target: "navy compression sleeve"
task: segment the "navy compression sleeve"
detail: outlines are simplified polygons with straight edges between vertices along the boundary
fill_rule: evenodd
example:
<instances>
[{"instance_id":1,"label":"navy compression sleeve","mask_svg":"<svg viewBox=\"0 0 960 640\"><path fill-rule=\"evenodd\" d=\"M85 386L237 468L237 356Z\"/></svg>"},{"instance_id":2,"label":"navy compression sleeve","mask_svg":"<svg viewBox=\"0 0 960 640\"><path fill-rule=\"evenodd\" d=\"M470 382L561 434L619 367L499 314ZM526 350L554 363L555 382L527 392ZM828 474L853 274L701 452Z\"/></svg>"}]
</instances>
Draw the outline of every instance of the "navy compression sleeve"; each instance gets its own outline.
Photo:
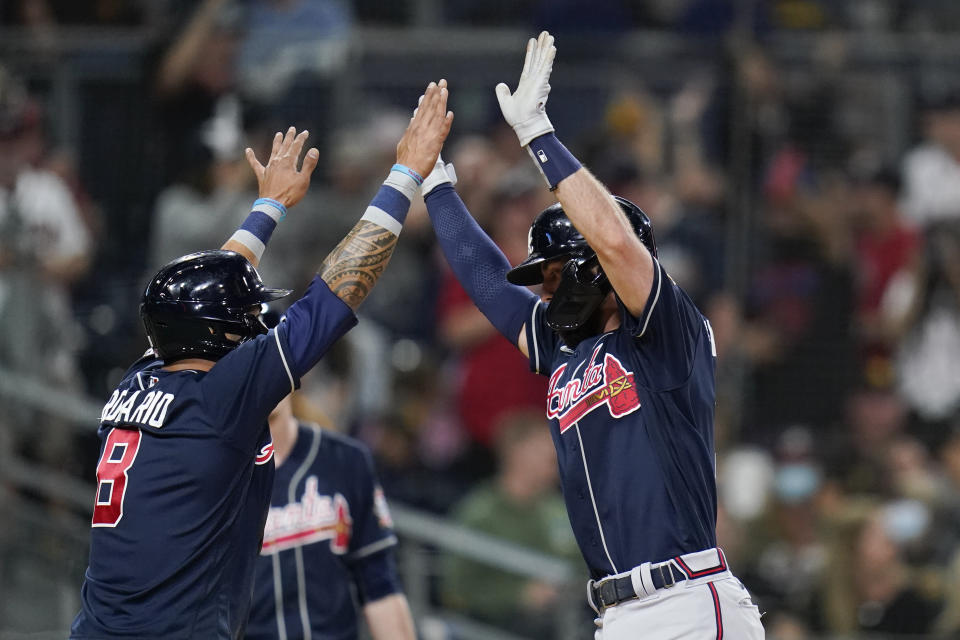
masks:
<instances>
[{"instance_id":1,"label":"navy compression sleeve","mask_svg":"<svg viewBox=\"0 0 960 640\"><path fill-rule=\"evenodd\" d=\"M511 267L503 253L477 224L452 186L446 183L433 189L425 198L427 209L443 253L457 278L475 304L501 334L513 344L517 344L520 332L527 317L532 303L538 298L528 289L508 283L505 276Z\"/></svg>"}]
</instances>

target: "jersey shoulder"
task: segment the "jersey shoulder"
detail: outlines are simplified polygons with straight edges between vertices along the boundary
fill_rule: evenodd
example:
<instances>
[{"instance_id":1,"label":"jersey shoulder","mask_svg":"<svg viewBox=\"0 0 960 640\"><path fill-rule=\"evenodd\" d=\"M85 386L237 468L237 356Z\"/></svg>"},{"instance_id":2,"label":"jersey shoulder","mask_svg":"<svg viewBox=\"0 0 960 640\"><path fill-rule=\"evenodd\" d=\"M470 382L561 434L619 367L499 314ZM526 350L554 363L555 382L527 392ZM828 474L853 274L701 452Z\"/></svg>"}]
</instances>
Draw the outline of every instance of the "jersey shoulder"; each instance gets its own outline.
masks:
<instances>
[{"instance_id":1,"label":"jersey shoulder","mask_svg":"<svg viewBox=\"0 0 960 640\"><path fill-rule=\"evenodd\" d=\"M355 469L358 474L372 469L372 454L368 446L359 440L352 437L331 429L326 429L311 423L300 423L301 435L304 430L316 433L315 437L321 437L320 451L325 460L336 460Z\"/></svg>"},{"instance_id":2,"label":"jersey shoulder","mask_svg":"<svg viewBox=\"0 0 960 640\"><path fill-rule=\"evenodd\" d=\"M145 353L128 368L124 373L118 386L122 386L129 383L141 372L146 373L151 370L155 370L163 366L163 361L156 356L150 348Z\"/></svg>"},{"instance_id":3,"label":"jersey shoulder","mask_svg":"<svg viewBox=\"0 0 960 640\"><path fill-rule=\"evenodd\" d=\"M324 441L323 446L333 448L343 452L345 455L366 456L370 456L371 454L369 447L359 440L335 430L321 427L313 423L300 423L300 430L320 431Z\"/></svg>"}]
</instances>

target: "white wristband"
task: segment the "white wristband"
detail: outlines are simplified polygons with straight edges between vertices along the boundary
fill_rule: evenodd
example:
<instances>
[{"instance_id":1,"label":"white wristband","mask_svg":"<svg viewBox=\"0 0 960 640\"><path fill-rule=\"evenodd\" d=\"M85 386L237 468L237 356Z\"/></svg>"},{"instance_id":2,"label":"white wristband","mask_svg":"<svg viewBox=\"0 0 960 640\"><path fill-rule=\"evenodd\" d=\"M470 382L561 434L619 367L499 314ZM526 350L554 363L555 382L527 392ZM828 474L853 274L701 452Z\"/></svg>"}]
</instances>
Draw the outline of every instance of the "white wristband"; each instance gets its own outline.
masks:
<instances>
[{"instance_id":1,"label":"white wristband","mask_svg":"<svg viewBox=\"0 0 960 640\"><path fill-rule=\"evenodd\" d=\"M395 189L412 201L414 196L420 187L419 183L410 175L397 171L391 170L388 175L383 184L391 187Z\"/></svg>"}]
</instances>

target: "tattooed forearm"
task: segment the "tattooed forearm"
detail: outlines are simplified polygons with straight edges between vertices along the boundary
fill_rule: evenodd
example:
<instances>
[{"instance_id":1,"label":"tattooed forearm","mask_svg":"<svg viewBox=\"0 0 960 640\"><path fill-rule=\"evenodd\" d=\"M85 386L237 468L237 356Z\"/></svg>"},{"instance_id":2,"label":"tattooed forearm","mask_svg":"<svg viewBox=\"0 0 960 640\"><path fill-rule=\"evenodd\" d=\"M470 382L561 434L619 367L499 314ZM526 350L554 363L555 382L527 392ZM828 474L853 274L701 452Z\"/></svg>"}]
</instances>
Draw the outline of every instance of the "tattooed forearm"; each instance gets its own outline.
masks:
<instances>
[{"instance_id":1,"label":"tattooed forearm","mask_svg":"<svg viewBox=\"0 0 960 640\"><path fill-rule=\"evenodd\" d=\"M392 254L397 242L397 236L380 226L362 219L325 259L320 268L318 273L336 295L352 308L356 310L369 293L382 273Z\"/></svg>"}]
</instances>

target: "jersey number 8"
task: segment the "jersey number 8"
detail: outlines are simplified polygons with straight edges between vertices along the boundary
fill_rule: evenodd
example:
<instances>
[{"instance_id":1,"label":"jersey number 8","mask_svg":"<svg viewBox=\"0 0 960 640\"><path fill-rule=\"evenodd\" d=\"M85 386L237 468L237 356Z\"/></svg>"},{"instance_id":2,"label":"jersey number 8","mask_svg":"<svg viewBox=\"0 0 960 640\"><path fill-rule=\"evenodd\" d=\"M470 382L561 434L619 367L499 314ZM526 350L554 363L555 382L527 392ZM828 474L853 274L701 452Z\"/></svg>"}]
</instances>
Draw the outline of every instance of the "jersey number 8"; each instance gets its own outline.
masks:
<instances>
[{"instance_id":1,"label":"jersey number 8","mask_svg":"<svg viewBox=\"0 0 960 640\"><path fill-rule=\"evenodd\" d=\"M120 521L123 515L123 502L128 480L127 473L133 464L139 448L142 434L139 430L113 428L106 440L102 455L97 467L97 476L98 484L92 522L92 527L115 527Z\"/></svg>"}]
</instances>

